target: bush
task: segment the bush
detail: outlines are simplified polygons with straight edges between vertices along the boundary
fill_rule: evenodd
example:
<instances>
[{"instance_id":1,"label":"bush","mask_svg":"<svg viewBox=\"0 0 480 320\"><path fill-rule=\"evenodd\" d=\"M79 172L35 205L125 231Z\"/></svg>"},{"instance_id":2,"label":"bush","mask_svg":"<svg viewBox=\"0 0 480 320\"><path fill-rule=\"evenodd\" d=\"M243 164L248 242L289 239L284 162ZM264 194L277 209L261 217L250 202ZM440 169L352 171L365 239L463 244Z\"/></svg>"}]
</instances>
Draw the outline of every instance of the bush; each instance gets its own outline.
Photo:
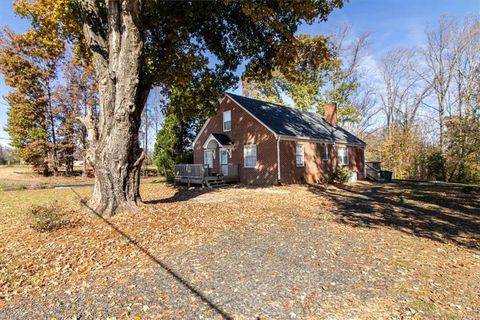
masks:
<instances>
[{"instance_id":1,"label":"bush","mask_svg":"<svg viewBox=\"0 0 480 320\"><path fill-rule=\"evenodd\" d=\"M58 206L58 202L55 202L49 205L43 206L39 205L31 207L28 212L28 216L30 220L30 227L39 232L48 232L59 229L69 224L68 216L71 212L68 212Z\"/></svg>"},{"instance_id":2,"label":"bush","mask_svg":"<svg viewBox=\"0 0 480 320\"><path fill-rule=\"evenodd\" d=\"M336 182L343 183L347 182L353 175L353 171L347 168L340 168L342 169L338 169L333 172L328 172L323 175L323 181L326 183L332 183Z\"/></svg>"},{"instance_id":3,"label":"bush","mask_svg":"<svg viewBox=\"0 0 480 320\"><path fill-rule=\"evenodd\" d=\"M335 172L328 172L323 175L323 180L324 182L329 184L334 183L335 179Z\"/></svg>"},{"instance_id":4,"label":"bush","mask_svg":"<svg viewBox=\"0 0 480 320\"><path fill-rule=\"evenodd\" d=\"M335 180L341 183L349 182L347 181L353 176L353 172L349 169L345 168L340 168L342 169L338 169L335 173L336 178Z\"/></svg>"}]
</instances>

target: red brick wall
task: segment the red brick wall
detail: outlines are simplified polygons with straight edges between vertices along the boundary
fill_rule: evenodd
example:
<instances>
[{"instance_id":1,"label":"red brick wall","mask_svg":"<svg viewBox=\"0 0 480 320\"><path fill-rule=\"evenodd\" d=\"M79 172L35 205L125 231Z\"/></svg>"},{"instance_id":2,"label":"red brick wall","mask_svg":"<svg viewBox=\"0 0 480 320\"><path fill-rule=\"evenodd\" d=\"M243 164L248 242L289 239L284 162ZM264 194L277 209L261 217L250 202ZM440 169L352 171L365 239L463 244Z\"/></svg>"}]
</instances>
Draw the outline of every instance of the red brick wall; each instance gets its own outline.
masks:
<instances>
[{"instance_id":1,"label":"red brick wall","mask_svg":"<svg viewBox=\"0 0 480 320\"><path fill-rule=\"evenodd\" d=\"M304 145L305 157L305 163L304 167L297 167L295 159L295 150L297 141L292 141L280 140L281 181L286 184L307 182L305 183L317 183L322 182L324 173L330 173L334 171L337 165L337 150L335 146L331 145L327 145L328 149L329 161L321 160L322 144L302 141L297 142ZM348 146L349 160L350 164L347 167L352 170L356 170L359 179L363 179L363 152L362 148Z\"/></svg>"},{"instance_id":2,"label":"red brick wall","mask_svg":"<svg viewBox=\"0 0 480 320\"><path fill-rule=\"evenodd\" d=\"M304 159L304 167L297 167L295 159L295 150L297 141L281 140L280 143L281 181L286 184L307 182L305 183L320 183L323 179L323 173L332 171L336 162L336 154L334 154L332 145L327 145L328 149L329 161L322 160L321 156L322 152L322 144L302 141L298 142L304 145L305 156Z\"/></svg>"},{"instance_id":3,"label":"red brick wall","mask_svg":"<svg viewBox=\"0 0 480 320\"><path fill-rule=\"evenodd\" d=\"M364 179L364 161L363 157L364 155L363 148L354 146L347 146L348 150L349 164L348 166L344 166L342 167L347 167L351 170L357 172L357 178L360 179Z\"/></svg>"},{"instance_id":4,"label":"red brick wall","mask_svg":"<svg viewBox=\"0 0 480 320\"><path fill-rule=\"evenodd\" d=\"M203 164L204 160L204 151L203 146L210 133L224 133L229 136L234 143L228 163L239 164L240 182L255 184L275 184L277 180L277 163L276 140L272 132L267 129L228 97L221 104L217 113L212 117L194 146L194 163ZM281 179L282 183L320 183L325 172L331 172L337 167L337 155L336 146L328 145L329 160L325 161L321 159L322 144L300 141L305 147L305 167L297 167L295 160L295 149L297 141L280 140L280 159ZM348 146L349 160L350 164L347 166L352 170L356 170L359 179L363 179L363 148ZM257 144L257 168L243 168L243 150L245 144ZM231 111L232 130L228 132L223 132L223 111ZM218 147L215 151L214 166L213 170L219 173L219 152Z\"/></svg>"},{"instance_id":5,"label":"red brick wall","mask_svg":"<svg viewBox=\"0 0 480 320\"><path fill-rule=\"evenodd\" d=\"M245 183L256 184L273 184L277 182L276 141L273 133L266 128L240 107L227 96L221 104L216 114L212 117L194 146L194 163L203 164L204 160L204 153L203 146L210 133L223 133L229 136L234 144L232 148L231 156L228 163L239 164L240 181ZM257 144L257 168L243 168L243 150L245 144ZM230 132L223 132L223 111L231 111L232 128ZM219 172L219 155L218 148L215 152L214 167L215 172Z\"/></svg>"}]
</instances>

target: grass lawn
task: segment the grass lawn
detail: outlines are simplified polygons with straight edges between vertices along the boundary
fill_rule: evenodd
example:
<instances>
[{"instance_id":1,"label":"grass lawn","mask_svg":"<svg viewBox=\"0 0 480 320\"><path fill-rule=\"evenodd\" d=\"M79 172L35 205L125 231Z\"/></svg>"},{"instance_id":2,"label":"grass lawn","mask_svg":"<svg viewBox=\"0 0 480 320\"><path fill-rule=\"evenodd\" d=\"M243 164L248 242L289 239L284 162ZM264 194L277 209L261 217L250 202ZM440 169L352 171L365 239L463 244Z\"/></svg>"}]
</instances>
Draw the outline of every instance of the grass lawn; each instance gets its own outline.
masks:
<instances>
[{"instance_id":1,"label":"grass lawn","mask_svg":"<svg viewBox=\"0 0 480 320\"><path fill-rule=\"evenodd\" d=\"M461 187L426 184L375 184L361 183L350 186L294 186L258 188L240 186L217 190L180 189L163 183L142 183L142 194L145 204L139 212L121 215L106 219L79 210L79 199L90 196L91 188L0 191L0 318L117 318L237 318L241 319L310 318L347 318L480 319L480 195L478 190L463 192ZM59 208L75 209L67 227L46 234L32 230L25 214L33 204L48 204L55 200Z\"/></svg>"},{"instance_id":2,"label":"grass lawn","mask_svg":"<svg viewBox=\"0 0 480 320\"><path fill-rule=\"evenodd\" d=\"M94 179L80 176L65 177L67 176L48 177L44 177L40 174L34 171L31 166L23 165L14 165L12 166L0 166L0 191L5 189L9 190L14 189L46 188L54 186L65 185L93 184Z\"/></svg>"}]
</instances>

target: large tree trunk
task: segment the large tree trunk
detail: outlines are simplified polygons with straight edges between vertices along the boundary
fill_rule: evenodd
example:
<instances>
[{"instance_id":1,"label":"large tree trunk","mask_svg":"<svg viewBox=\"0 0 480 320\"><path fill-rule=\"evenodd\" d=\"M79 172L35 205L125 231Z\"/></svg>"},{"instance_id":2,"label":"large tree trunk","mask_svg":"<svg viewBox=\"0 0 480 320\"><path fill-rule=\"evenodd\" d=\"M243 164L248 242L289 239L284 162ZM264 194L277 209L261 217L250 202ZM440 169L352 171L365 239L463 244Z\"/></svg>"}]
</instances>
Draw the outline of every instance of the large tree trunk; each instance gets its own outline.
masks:
<instances>
[{"instance_id":1,"label":"large tree trunk","mask_svg":"<svg viewBox=\"0 0 480 320\"><path fill-rule=\"evenodd\" d=\"M98 31L101 24L95 0L83 0L82 9L85 15L84 20L84 32L89 44L97 76L100 101L99 118L97 124L91 115L84 120L90 137L90 160L94 168L96 178L94 192L88 203L90 208L103 215L112 215L119 212L134 210L141 199L139 194L140 176L140 169L145 155L139 145L138 133L141 121L141 116L149 91L142 78L142 71L143 33L141 24L142 0L109 1L107 10L108 30L106 34Z\"/></svg>"},{"instance_id":2,"label":"large tree trunk","mask_svg":"<svg viewBox=\"0 0 480 320\"><path fill-rule=\"evenodd\" d=\"M133 123L127 119L120 121L115 121L109 131L109 135L104 135L98 142L95 152L95 185L93 195L89 202L89 206L99 213L104 214L112 214L122 211L127 211L135 209L140 198L139 190L140 180L140 170L143 158L143 153L138 141L138 127Z\"/></svg>"}]
</instances>

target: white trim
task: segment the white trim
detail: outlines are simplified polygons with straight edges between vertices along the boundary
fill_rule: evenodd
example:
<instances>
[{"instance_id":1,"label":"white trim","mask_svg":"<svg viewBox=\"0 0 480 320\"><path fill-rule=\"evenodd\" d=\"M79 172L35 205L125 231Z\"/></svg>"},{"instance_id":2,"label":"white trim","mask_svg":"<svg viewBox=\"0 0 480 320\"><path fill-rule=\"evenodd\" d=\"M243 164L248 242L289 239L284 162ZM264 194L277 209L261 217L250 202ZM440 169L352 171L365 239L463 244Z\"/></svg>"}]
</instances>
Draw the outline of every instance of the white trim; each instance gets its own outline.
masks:
<instances>
[{"instance_id":1,"label":"white trim","mask_svg":"<svg viewBox=\"0 0 480 320\"><path fill-rule=\"evenodd\" d=\"M350 159L349 154L348 145L344 144L340 145L338 145L337 150L337 157L338 165L345 166L351 165L350 164ZM339 152L338 152L340 148L344 148L346 153L347 163L341 163L338 161L339 157ZM343 156L342 159L343 161Z\"/></svg>"},{"instance_id":2,"label":"white trim","mask_svg":"<svg viewBox=\"0 0 480 320\"><path fill-rule=\"evenodd\" d=\"M209 117L204 124L195 138L192 144L192 147L193 149L197 141L200 137L203 132L210 121L212 117ZM221 105L223 101L226 97L226 95L220 100L219 105Z\"/></svg>"},{"instance_id":3,"label":"white trim","mask_svg":"<svg viewBox=\"0 0 480 320\"><path fill-rule=\"evenodd\" d=\"M297 168L305 167L305 145L302 143L297 142L295 145L295 163ZM302 146L303 154L297 154L297 150L298 146ZM297 161L297 156L300 155L302 156L302 164L299 164Z\"/></svg>"},{"instance_id":4,"label":"white trim","mask_svg":"<svg viewBox=\"0 0 480 320\"><path fill-rule=\"evenodd\" d=\"M280 137L277 137L276 141L277 153L277 180L280 181L281 179L281 173L280 164L281 166L280 159Z\"/></svg>"},{"instance_id":5,"label":"white trim","mask_svg":"<svg viewBox=\"0 0 480 320\"><path fill-rule=\"evenodd\" d=\"M240 107L252 117L256 120L272 133L275 137L276 139L278 136L278 134L273 131L273 130L260 120L256 117L239 103L232 97L227 93L226 92L226 96L227 96L236 104Z\"/></svg>"},{"instance_id":6,"label":"white trim","mask_svg":"<svg viewBox=\"0 0 480 320\"><path fill-rule=\"evenodd\" d=\"M324 143L322 144L321 144L323 149L327 152L324 153L326 154L326 158L323 158L323 152L321 153L322 159L320 159L324 161L328 161L330 160L329 155L328 144Z\"/></svg>"},{"instance_id":7,"label":"white trim","mask_svg":"<svg viewBox=\"0 0 480 320\"><path fill-rule=\"evenodd\" d=\"M210 134L207 138L204 144L203 143L203 148L206 149L210 141L215 140L217 143L219 147L224 147L226 148L230 146L231 145L223 145L215 138L213 134Z\"/></svg>"},{"instance_id":8,"label":"white trim","mask_svg":"<svg viewBox=\"0 0 480 320\"><path fill-rule=\"evenodd\" d=\"M192 144L193 149L197 141L200 137L204 130L208 124L210 122L211 118L208 118L205 122L204 124L195 138Z\"/></svg>"},{"instance_id":9,"label":"white trim","mask_svg":"<svg viewBox=\"0 0 480 320\"><path fill-rule=\"evenodd\" d=\"M351 143L337 142L333 142L328 140L324 140L306 137L300 137L283 135L279 135L279 137L283 139L281 140L292 141L306 141L314 143L320 143L334 145L344 145L361 147L365 148L367 146L366 145L358 143Z\"/></svg>"},{"instance_id":10,"label":"white trim","mask_svg":"<svg viewBox=\"0 0 480 320\"><path fill-rule=\"evenodd\" d=\"M230 132L232 129L232 115L231 110L224 110L222 114L222 122L223 132ZM225 122L226 124L225 118L225 114L228 113L230 117L230 120L227 122L230 122L230 129L228 130L225 129Z\"/></svg>"},{"instance_id":11,"label":"white trim","mask_svg":"<svg viewBox=\"0 0 480 320\"><path fill-rule=\"evenodd\" d=\"M365 158L365 149L361 150L363 151L363 156L362 156L364 172L363 179L366 179L367 175L366 163Z\"/></svg>"},{"instance_id":12,"label":"white trim","mask_svg":"<svg viewBox=\"0 0 480 320\"><path fill-rule=\"evenodd\" d=\"M215 149L204 149L204 155L203 164L204 168L206 166L210 169L212 169L214 164L215 156ZM212 165L210 168L210 166L207 162L207 154L210 153L211 153L212 157L211 159L212 161Z\"/></svg>"},{"instance_id":13,"label":"white trim","mask_svg":"<svg viewBox=\"0 0 480 320\"><path fill-rule=\"evenodd\" d=\"M227 169L226 176L228 176L228 172L229 154L229 150L227 148L221 147L223 148L219 148L219 165L220 171L223 175L222 168L222 151L225 152L226 152L226 156L227 164L226 162Z\"/></svg>"},{"instance_id":14,"label":"white trim","mask_svg":"<svg viewBox=\"0 0 480 320\"><path fill-rule=\"evenodd\" d=\"M257 144L245 144L243 147L243 167L246 168L256 168L258 163L258 161ZM245 159L246 155L245 156L246 151L246 147L251 147L249 146L254 146L255 152L255 165L253 166L247 166L246 163Z\"/></svg>"}]
</instances>

